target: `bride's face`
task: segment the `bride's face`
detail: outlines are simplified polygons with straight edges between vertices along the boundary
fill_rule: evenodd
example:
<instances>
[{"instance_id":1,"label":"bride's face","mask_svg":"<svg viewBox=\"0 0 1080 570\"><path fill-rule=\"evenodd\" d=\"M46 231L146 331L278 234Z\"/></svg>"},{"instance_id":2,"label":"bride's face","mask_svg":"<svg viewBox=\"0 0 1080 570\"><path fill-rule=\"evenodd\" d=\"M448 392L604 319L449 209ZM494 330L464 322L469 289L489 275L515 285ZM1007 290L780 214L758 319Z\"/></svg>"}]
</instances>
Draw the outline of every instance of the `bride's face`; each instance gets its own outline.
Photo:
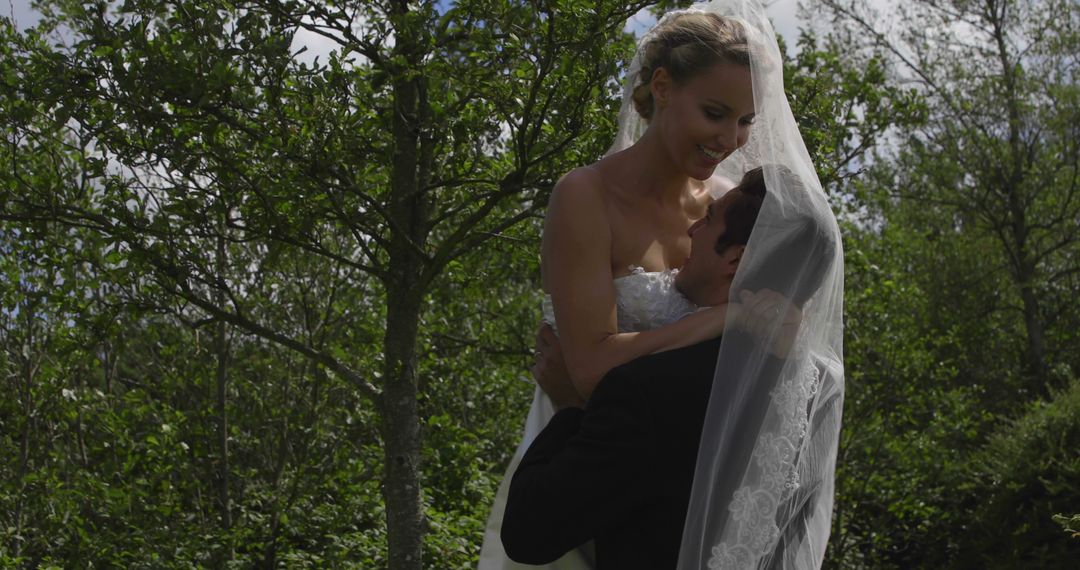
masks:
<instances>
[{"instance_id":1,"label":"bride's face","mask_svg":"<svg viewBox=\"0 0 1080 570\"><path fill-rule=\"evenodd\" d=\"M698 180L708 179L721 161L747 142L755 114L750 67L728 62L722 62L708 68L680 84L673 81L665 68L657 69L653 79L653 94L659 110L653 122L659 129L670 157L674 163L682 167L686 174Z\"/></svg>"}]
</instances>

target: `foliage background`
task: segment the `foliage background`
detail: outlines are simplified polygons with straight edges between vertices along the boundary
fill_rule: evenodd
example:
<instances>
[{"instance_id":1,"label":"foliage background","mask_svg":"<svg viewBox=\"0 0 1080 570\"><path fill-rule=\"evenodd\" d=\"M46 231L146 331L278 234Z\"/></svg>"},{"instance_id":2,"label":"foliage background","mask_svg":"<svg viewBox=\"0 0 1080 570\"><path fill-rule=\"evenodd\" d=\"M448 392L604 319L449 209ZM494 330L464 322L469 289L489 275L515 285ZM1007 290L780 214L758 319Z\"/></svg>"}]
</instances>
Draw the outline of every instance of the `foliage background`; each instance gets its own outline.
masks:
<instances>
[{"instance_id":1,"label":"foliage background","mask_svg":"<svg viewBox=\"0 0 1080 570\"><path fill-rule=\"evenodd\" d=\"M7 395L0 406L0 567L474 568L488 507L514 446L533 390L526 376L538 310L538 237L545 198L560 172L597 158L613 135L618 77L633 45L621 22L648 3L519 2L363 3L360 33L346 3L204 1L42 4L43 22L23 31L0 19L0 120L5 136L0 162L0 367ZM1077 81L1078 9L1068 1L915 2L897 37L867 32L880 23L851 3L821 1L827 32L803 31L785 63L791 106L845 228L847 401L829 568L1069 568L1080 555L1080 545L1052 517L1080 513L1080 309ZM416 528L387 522L412 507L388 506L392 436L415 429L417 480ZM285 41L303 25L329 33L345 48L325 61L297 62ZM438 149L402 198L393 166L410 134L421 156L427 143ZM973 56L941 60L941 35L957 22L982 22L991 33L963 37ZM400 361L388 329L399 299L415 301L415 334ZM414 533L422 555L402 564L388 537ZM413 415L395 413L386 396L399 386L412 387ZM400 107L410 84L429 90L417 107ZM419 268L411 281L390 274L410 263Z\"/></svg>"}]
</instances>

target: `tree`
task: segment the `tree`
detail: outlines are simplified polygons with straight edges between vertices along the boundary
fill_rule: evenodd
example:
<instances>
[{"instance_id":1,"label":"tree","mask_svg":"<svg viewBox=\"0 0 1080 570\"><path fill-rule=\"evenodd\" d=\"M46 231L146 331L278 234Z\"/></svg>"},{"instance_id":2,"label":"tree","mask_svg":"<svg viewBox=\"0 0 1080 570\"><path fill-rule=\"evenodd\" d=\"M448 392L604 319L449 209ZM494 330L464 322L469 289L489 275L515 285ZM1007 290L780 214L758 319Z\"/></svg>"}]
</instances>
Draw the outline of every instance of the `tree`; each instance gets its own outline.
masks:
<instances>
[{"instance_id":1,"label":"tree","mask_svg":"<svg viewBox=\"0 0 1080 570\"><path fill-rule=\"evenodd\" d=\"M1076 3L1030 1L920 2L902 4L893 14L874 13L866 3L828 0L818 3L832 22L830 38L843 46L845 64L858 69L863 58L880 53L889 85L915 87L926 104L926 119L892 132L870 157L863 175L851 181L853 212L861 212L859 223L847 228L845 353L849 381L838 471L837 506L829 558L836 567L929 568L985 566L984 553L997 552L995 563L1012 566L1033 563L1017 554L1037 543L1049 560L1064 560L1065 543L1037 542L1052 534L1046 502L1038 493L1019 492L985 467L988 456L1004 464L1033 466L1024 476L1049 482L1062 478L1050 446L1015 445L995 433L1023 423L1008 418L1027 412L1030 400L1068 387L1077 365L1076 306L1065 299L1077 293L1076 117ZM1057 493L1053 503L1069 508L1075 493ZM1007 520L1000 514L1014 507L1033 515ZM1016 452L1022 446L1032 446L1030 456Z\"/></svg>"},{"instance_id":2,"label":"tree","mask_svg":"<svg viewBox=\"0 0 1080 570\"><path fill-rule=\"evenodd\" d=\"M558 175L599 155L611 135L611 79L628 46L622 23L645 3L510 2L406 3L329 5L318 2L149 2L134 0L121 4L49 2L44 26L66 25L73 40L69 48L25 41L16 48L25 65L10 72L3 88L33 109L34 117L15 116L9 127L18 141L49 136L81 151L80 166L90 185L40 188L29 181L18 154L5 183L0 216L13 223L58 223L91 231L121 255L128 268L197 314L296 351L361 391L377 410L384 457L382 478L391 568L420 568L423 530L417 362L418 328L428 311L425 301L450 263L540 212ZM342 299L384 316L385 332L377 340L347 333L322 343L304 333L306 313L292 314L291 326L273 327L247 294L259 272L258 253L271 259L281 251L322 259L340 285L340 296L316 301L326 320L340 324L352 310ZM327 62L298 63L287 40L300 28L322 35L341 47ZM382 369L368 370L358 356L374 340ZM223 268L245 249L255 265ZM282 303L302 308L303 298L280 299ZM39 129L42 122L65 135Z\"/></svg>"},{"instance_id":3,"label":"tree","mask_svg":"<svg viewBox=\"0 0 1080 570\"><path fill-rule=\"evenodd\" d=\"M1048 400L1034 402L1016 419L1002 424L992 434L988 443L971 464L971 478L977 491L984 499L978 506L971 524L972 531L959 537L964 546L960 554L959 567L1013 568L1019 565L1047 568L1069 567L1080 553L1080 544L1063 534L1052 516L1059 511L1074 512L1080 507L1080 496L1076 491L1080 484L1080 457L1071 451L1080 445L1080 384L1074 377L1064 390L1053 392Z\"/></svg>"},{"instance_id":4,"label":"tree","mask_svg":"<svg viewBox=\"0 0 1080 570\"><path fill-rule=\"evenodd\" d=\"M997 309L1015 313L1022 317L1024 357L1030 379L1027 388L1034 394L1045 394L1052 379L1049 373L1062 347L1048 346L1048 330L1071 303L1062 286L1074 285L1080 240L1080 140L1076 126L1080 117L1076 27L1080 19L1080 9L1071 0L979 0L920 1L904 4L892 17L875 13L864 4L843 0L820 0L835 22L848 27L852 44L882 48L902 70L903 77L919 86L929 105L929 121L898 139L895 151L885 159L895 164L894 197L918 202L929 212L941 211L926 225L946 221L935 229L947 237L969 232L993 239L1003 271L1010 277L1013 295Z\"/></svg>"}]
</instances>

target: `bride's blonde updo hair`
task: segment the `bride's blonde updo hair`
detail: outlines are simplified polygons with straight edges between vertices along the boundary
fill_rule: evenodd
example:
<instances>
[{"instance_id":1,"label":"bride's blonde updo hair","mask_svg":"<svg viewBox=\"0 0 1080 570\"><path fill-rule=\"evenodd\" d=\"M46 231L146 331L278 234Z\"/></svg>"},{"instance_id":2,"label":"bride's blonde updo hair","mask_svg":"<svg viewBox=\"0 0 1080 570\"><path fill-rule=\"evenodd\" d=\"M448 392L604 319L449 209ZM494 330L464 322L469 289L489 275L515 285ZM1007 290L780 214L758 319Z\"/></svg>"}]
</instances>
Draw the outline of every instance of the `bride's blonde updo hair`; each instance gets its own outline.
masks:
<instances>
[{"instance_id":1,"label":"bride's blonde updo hair","mask_svg":"<svg viewBox=\"0 0 1080 570\"><path fill-rule=\"evenodd\" d=\"M750 49L745 27L738 21L712 13L687 12L664 19L652 30L639 52L640 69L636 79L637 85L633 91L632 98L636 111L647 121L653 117L654 102L651 90L651 79L656 69L664 67L677 84L682 84L698 73L716 64L724 61L750 67Z\"/></svg>"}]
</instances>

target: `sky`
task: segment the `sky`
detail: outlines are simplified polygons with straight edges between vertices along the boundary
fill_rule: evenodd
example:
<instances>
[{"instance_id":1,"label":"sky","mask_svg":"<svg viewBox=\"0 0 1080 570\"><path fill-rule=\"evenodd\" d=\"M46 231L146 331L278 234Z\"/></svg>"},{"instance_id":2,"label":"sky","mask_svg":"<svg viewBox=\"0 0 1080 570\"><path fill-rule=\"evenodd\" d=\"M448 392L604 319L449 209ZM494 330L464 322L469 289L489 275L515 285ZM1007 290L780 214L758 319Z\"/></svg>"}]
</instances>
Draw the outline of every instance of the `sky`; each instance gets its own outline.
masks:
<instances>
[{"instance_id":1,"label":"sky","mask_svg":"<svg viewBox=\"0 0 1080 570\"><path fill-rule=\"evenodd\" d=\"M778 0L767 8L767 12L773 23L775 29L778 34L788 40L788 45L794 45L794 39L797 37L800 25L806 22L800 22L798 4L798 0Z\"/></svg>"},{"instance_id":2,"label":"sky","mask_svg":"<svg viewBox=\"0 0 1080 570\"><path fill-rule=\"evenodd\" d=\"M790 39L795 38L801 25L805 24L805 20L800 18L799 0L774 0L767 10L779 34ZM20 28L32 26L38 21L39 15L31 6L31 0L0 0L0 11L14 18ZM306 44L309 49L309 57L319 54L325 55L332 47L332 42L315 34L300 31L294 41L294 47L298 48ZM650 27L654 21L649 14L639 14L627 22L627 30L642 32ZM866 0L870 5L883 6L894 2L897 0Z\"/></svg>"},{"instance_id":3,"label":"sky","mask_svg":"<svg viewBox=\"0 0 1080 570\"><path fill-rule=\"evenodd\" d=\"M20 30L32 26L39 20L39 15L30 5L30 0L6 0L0 3L0 10L4 15L12 18Z\"/></svg>"},{"instance_id":4,"label":"sky","mask_svg":"<svg viewBox=\"0 0 1080 570\"><path fill-rule=\"evenodd\" d=\"M772 0L766 11L772 22L777 33L788 40L788 48L792 50L801 28L807 27L809 23L806 11L799 7L803 4L807 4L806 0ZM640 34L649 29L656 21L644 10L627 22L627 30ZM877 9L887 8L890 4L895 5L898 0L863 0L867 6Z\"/></svg>"},{"instance_id":5,"label":"sky","mask_svg":"<svg viewBox=\"0 0 1080 570\"><path fill-rule=\"evenodd\" d=\"M772 19L777 32L786 38L793 38L797 37L801 23L798 6L800 0L775 0L774 4L769 7L767 11ZM306 46L308 50L300 56L300 60L309 62L319 55L325 62L326 56L337 46L332 41L315 33L304 30L299 30L294 38L292 47L294 52ZM629 19L626 24L625 29L640 36L655 24L656 19L645 9ZM868 0L872 3L880 3L888 0ZM794 41L788 41L789 46L794 46ZM447 0L443 0L438 3L442 4Z\"/></svg>"},{"instance_id":6,"label":"sky","mask_svg":"<svg viewBox=\"0 0 1080 570\"><path fill-rule=\"evenodd\" d=\"M799 16L798 0L774 0L773 4L769 6L766 10L777 32L786 38L796 38L801 22ZM653 26L656 20L646 9L640 12L628 21L625 29L639 36ZM789 41L789 45L795 43Z\"/></svg>"},{"instance_id":7,"label":"sky","mask_svg":"<svg viewBox=\"0 0 1080 570\"><path fill-rule=\"evenodd\" d=\"M807 12L799 6L810 0L765 0L769 5L767 12L772 20L777 33L787 39L788 50L792 52L797 48L795 41L801 28L809 24ZM338 47L335 42L318 34L301 29L295 33L291 47L294 53L306 48L296 59L310 64L318 56L323 62L331 52ZM32 0L0 0L0 14L12 17L19 29L24 29L37 23L40 18L39 14L31 6ZM638 35L642 34L655 24L655 18L645 9L627 21L625 29ZM865 3L874 8L885 8L896 4L898 0L864 0ZM444 6L454 0L437 0L437 5Z\"/></svg>"}]
</instances>

